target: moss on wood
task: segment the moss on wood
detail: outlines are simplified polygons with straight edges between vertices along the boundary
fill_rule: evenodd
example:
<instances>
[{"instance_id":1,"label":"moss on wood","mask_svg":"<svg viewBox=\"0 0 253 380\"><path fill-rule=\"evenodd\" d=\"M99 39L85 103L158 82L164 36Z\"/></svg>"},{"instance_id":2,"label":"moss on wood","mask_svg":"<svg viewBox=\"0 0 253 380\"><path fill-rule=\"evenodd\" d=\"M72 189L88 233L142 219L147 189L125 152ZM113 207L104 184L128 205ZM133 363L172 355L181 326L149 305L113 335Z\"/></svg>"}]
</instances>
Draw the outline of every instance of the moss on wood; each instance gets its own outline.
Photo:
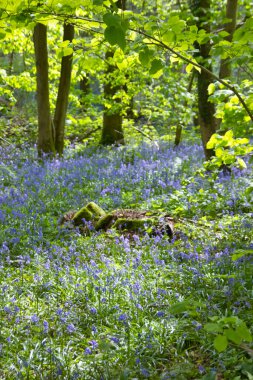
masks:
<instances>
[{"instance_id":1,"label":"moss on wood","mask_svg":"<svg viewBox=\"0 0 253 380\"><path fill-rule=\"evenodd\" d=\"M94 202L91 202L86 205L87 210L89 210L95 218L99 218L105 216L106 214L106 212Z\"/></svg>"},{"instance_id":2,"label":"moss on wood","mask_svg":"<svg viewBox=\"0 0 253 380\"><path fill-rule=\"evenodd\" d=\"M94 202L90 202L84 207L75 213L73 215L71 219L75 226L80 226L80 231L86 233L85 221L89 221L97 231L100 230L107 230L110 228L114 228L119 231L133 233L142 233L147 232L153 235L159 233L166 234L171 237L174 235L174 219L167 215L147 210L121 209L116 209L109 213L106 212ZM63 224L67 220L65 216L61 219ZM67 215L71 215L69 212Z\"/></svg>"},{"instance_id":3,"label":"moss on wood","mask_svg":"<svg viewBox=\"0 0 253 380\"><path fill-rule=\"evenodd\" d=\"M88 221L90 221L92 218L92 213L86 208L88 207L84 207L75 213L75 214L73 218L73 221L76 226L83 224L83 220Z\"/></svg>"},{"instance_id":4,"label":"moss on wood","mask_svg":"<svg viewBox=\"0 0 253 380\"><path fill-rule=\"evenodd\" d=\"M123 230L139 232L143 232L154 225L154 219L148 218L136 219L118 218L112 227L113 227L119 230Z\"/></svg>"},{"instance_id":5,"label":"moss on wood","mask_svg":"<svg viewBox=\"0 0 253 380\"><path fill-rule=\"evenodd\" d=\"M100 230L102 229L106 230L111 227L112 224L114 219L115 218L113 214L109 213L107 214L104 215L106 216L101 217L96 224L95 227L96 230Z\"/></svg>"}]
</instances>

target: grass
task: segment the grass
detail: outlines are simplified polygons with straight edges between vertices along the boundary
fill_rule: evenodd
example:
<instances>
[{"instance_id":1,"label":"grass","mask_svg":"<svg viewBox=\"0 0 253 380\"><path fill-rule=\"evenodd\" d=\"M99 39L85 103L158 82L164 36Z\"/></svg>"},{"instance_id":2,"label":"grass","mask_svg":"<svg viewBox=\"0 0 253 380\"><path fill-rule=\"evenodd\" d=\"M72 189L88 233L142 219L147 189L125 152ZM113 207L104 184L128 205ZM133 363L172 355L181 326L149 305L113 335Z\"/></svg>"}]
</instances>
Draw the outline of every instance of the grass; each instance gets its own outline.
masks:
<instances>
[{"instance_id":1,"label":"grass","mask_svg":"<svg viewBox=\"0 0 253 380\"><path fill-rule=\"evenodd\" d=\"M253 372L252 345L247 334L252 328L253 301L252 296L252 200L247 189L253 176L252 167L242 171L235 169L229 178L221 174L198 176L195 172L201 167L202 151L199 146L183 146L176 150L171 149L165 142L157 146L142 145L136 148L126 147L114 149L87 150L82 153L69 152L65 160L37 162L33 152L7 151L1 148L0 158L3 175L0 184L0 220L2 224L0 234L1 265L0 270L0 378L7 379L193 379L251 379ZM101 233L83 237L76 231L69 231L59 227L56 222L64 212L81 207L90 201L94 201L108 211L117 207L150 208L165 210L183 219L180 238L171 242L166 236L135 236L130 239L113 231L108 234ZM228 348L219 352L215 346L215 337L237 329L244 322L248 329L239 343L229 338Z\"/></svg>"}]
</instances>

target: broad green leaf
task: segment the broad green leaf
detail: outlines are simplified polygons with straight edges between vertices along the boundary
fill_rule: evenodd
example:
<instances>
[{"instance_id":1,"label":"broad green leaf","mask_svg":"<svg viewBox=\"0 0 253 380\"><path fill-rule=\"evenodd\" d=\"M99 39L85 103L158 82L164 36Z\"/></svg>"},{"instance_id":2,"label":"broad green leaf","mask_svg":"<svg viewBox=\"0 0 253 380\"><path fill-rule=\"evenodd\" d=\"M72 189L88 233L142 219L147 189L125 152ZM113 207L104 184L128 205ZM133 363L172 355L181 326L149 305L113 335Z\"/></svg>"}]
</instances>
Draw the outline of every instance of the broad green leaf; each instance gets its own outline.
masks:
<instances>
[{"instance_id":1,"label":"broad green leaf","mask_svg":"<svg viewBox=\"0 0 253 380\"><path fill-rule=\"evenodd\" d=\"M4 39L6 35L6 33L2 32L0 32L0 39Z\"/></svg>"},{"instance_id":2,"label":"broad green leaf","mask_svg":"<svg viewBox=\"0 0 253 380\"><path fill-rule=\"evenodd\" d=\"M217 157L219 158L222 157L224 153L224 149L220 147L218 147L215 151L216 158Z\"/></svg>"},{"instance_id":3,"label":"broad green leaf","mask_svg":"<svg viewBox=\"0 0 253 380\"><path fill-rule=\"evenodd\" d=\"M162 37L162 41L165 43L169 43L168 44L176 41L176 35L173 31L169 30L165 32Z\"/></svg>"},{"instance_id":4,"label":"broad green leaf","mask_svg":"<svg viewBox=\"0 0 253 380\"><path fill-rule=\"evenodd\" d=\"M63 54L64 58L65 56L69 56L69 55L73 54L73 49L70 47L66 47L68 48L64 48L63 50Z\"/></svg>"},{"instance_id":5,"label":"broad green leaf","mask_svg":"<svg viewBox=\"0 0 253 380\"><path fill-rule=\"evenodd\" d=\"M245 162L242 158L238 157L237 158L237 162L239 166L240 169L246 169L247 167L246 163Z\"/></svg>"},{"instance_id":6,"label":"broad green leaf","mask_svg":"<svg viewBox=\"0 0 253 380\"><path fill-rule=\"evenodd\" d=\"M160 59L154 59L151 64L151 67L149 72L152 76L154 74L163 68L163 64Z\"/></svg>"},{"instance_id":7,"label":"broad green leaf","mask_svg":"<svg viewBox=\"0 0 253 380\"><path fill-rule=\"evenodd\" d=\"M179 62L180 60L180 58L175 55L171 55L170 58L171 63Z\"/></svg>"},{"instance_id":8,"label":"broad green leaf","mask_svg":"<svg viewBox=\"0 0 253 380\"><path fill-rule=\"evenodd\" d=\"M225 351L228 345L228 341L226 336L222 335L217 335L217 336L214 341L214 345L215 349L219 352L221 352Z\"/></svg>"},{"instance_id":9,"label":"broad green leaf","mask_svg":"<svg viewBox=\"0 0 253 380\"><path fill-rule=\"evenodd\" d=\"M205 307L205 304L202 303L198 301L195 301L191 299L187 299L187 300L180 302L179 302L175 304L170 307L170 311L173 315L174 314L180 313L188 311L192 311L198 307Z\"/></svg>"},{"instance_id":10,"label":"broad green leaf","mask_svg":"<svg viewBox=\"0 0 253 380\"><path fill-rule=\"evenodd\" d=\"M93 4L96 5L103 5L103 0L93 0Z\"/></svg>"},{"instance_id":11,"label":"broad green leaf","mask_svg":"<svg viewBox=\"0 0 253 380\"><path fill-rule=\"evenodd\" d=\"M103 20L107 26L120 26L121 22L121 19L119 15L116 15L111 13L107 13L103 16Z\"/></svg>"},{"instance_id":12,"label":"broad green leaf","mask_svg":"<svg viewBox=\"0 0 253 380\"><path fill-rule=\"evenodd\" d=\"M210 139L207 143L206 148L209 149L213 149L217 144L219 140L218 141L218 136L217 134L213 134Z\"/></svg>"},{"instance_id":13,"label":"broad green leaf","mask_svg":"<svg viewBox=\"0 0 253 380\"><path fill-rule=\"evenodd\" d=\"M237 325L236 332L239 336L240 336L242 340L249 342L252 342L252 336L249 329L247 327L245 323L243 321L243 323L238 326Z\"/></svg>"},{"instance_id":14,"label":"broad green leaf","mask_svg":"<svg viewBox=\"0 0 253 380\"><path fill-rule=\"evenodd\" d=\"M207 332L216 333L220 332L221 334L223 331L223 329L221 325L217 323L208 323L204 325L204 328Z\"/></svg>"},{"instance_id":15,"label":"broad green leaf","mask_svg":"<svg viewBox=\"0 0 253 380\"><path fill-rule=\"evenodd\" d=\"M215 89L216 88L214 83L210 83L212 84L209 84L208 89L208 95L212 95L214 93Z\"/></svg>"},{"instance_id":16,"label":"broad green leaf","mask_svg":"<svg viewBox=\"0 0 253 380\"><path fill-rule=\"evenodd\" d=\"M245 195L247 196L252 194L253 192L253 186L249 186L245 191ZM253 251L252 252L253 254Z\"/></svg>"},{"instance_id":17,"label":"broad green leaf","mask_svg":"<svg viewBox=\"0 0 253 380\"><path fill-rule=\"evenodd\" d=\"M186 67L186 73L190 73L192 70L194 66L192 64L188 64Z\"/></svg>"},{"instance_id":18,"label":"broad green leaf","mask_svg":"<svg viewBox=\"0 0 253 380\"><path fill-rule=\"evenodd\" d=\"M179 16L178 15L170 17L167 23L167 24L170 28L173 31L177 34L181 32L184 28L186 23L185 22L184 20L180 20Z\"/></svg>"},{"instance_id":19,"label":"broad green leaf","mask_svg":"<svg viewBox=\"0 0 253 380\"><path fill-rule=\"evenodd\" d=\"M242 257L249 255L253 255L253 250L247 249L249 250L247 250L240 249L236 250L234 254L232 256L232 261L235 261L241 258Z\"/></svg>"},{"instance_id":20,"label":"broad green leaf","mask_svg":"<svg viewBox=\"0 0 253 380\"><path fill-rule=\"evenodd\" d=\"M149 62L152 55L153 55L151 51L146 47L144 49L139 52L139 59L141 63L143 66L147 66Z\"/></svg>"},{"instance_id":21,"label":"broad green leaf","mask_svg":"<svg viewBox=\"0 0 253 380\"><path fill-rule=\"evenodd\" d=\"M175 304L170 307L170 313L175 314L184 312L189 310L189 301L187 300L188 301L183 301Z\"/></svg>"},{"instance_id":22,"label":"broad green leaf","mask_svg":"<svg viewBox=\"0 0 253 380\"><path fill-rule=\"evenodd\" d=\"M112 46L117 44L123 51L126 45L125 34L121 27L111 26L110 26L106 28L104 34L105 38Z\"/></svg>"},{"instance_id":23,"label":"broad green leaf","mask_svg":"<svg viewBox=\"0 0 253 380\"><path fill-rule=\"evenodd\" d=\"M228 339L234 343L239 345L240 344L242 343L242 338L240 336L234 329L231 328L226 330L225 329L224 333Z\"/></svg>"}]
</instances>

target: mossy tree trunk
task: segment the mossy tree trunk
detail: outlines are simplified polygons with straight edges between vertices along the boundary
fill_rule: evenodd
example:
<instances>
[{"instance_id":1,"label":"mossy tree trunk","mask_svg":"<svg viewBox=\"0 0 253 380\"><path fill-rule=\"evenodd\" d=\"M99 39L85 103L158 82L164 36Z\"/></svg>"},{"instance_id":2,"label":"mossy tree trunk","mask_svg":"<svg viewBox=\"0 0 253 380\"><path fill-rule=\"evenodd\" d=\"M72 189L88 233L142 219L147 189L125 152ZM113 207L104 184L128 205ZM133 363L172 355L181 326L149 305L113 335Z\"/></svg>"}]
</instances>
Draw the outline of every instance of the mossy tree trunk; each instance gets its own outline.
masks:
<instances>
[{"instance_id":1,"label":"mossy tree trunk","mask_svg":"<svg viewBox=\"0 0 253 380\"><path fill-rule=\"evenodd\" d=\"M33 34L34 43L36 66L37 94L38 122L38 155L41 157L43 153L50 154L54 154L55 152L53 137L52 122L50 112L49 93L48 74L48 61L47 38L47 27L41 23L37 23L34 29L34 36Z\"/></svg>"},{"instance_id":2,"label":"mossy tree trunk","mask_svg":"<svg viewBox=\"0 0 253 380\"><path fill-rule=\"evenodd\" d=\"M214 104L209 101L208 86L213 82L213 78L206 72L202 70L200 73L198 71L198 100L199 120L202 142L206 159L210 159L214 155L214 151L205 147L207 143L211 137L216 131L217 121L214 115L215 113L215 109ZM198 18L197 25L199 29L204 29L208 33L210 33L210 12L211 0L199 0L197 1L191 1L190 3L193 15ZM212 67L209 61L210 57L210 51L211 47L209 39L205 44L198 45L199 53L197 58L201 64L205 67L210 71L212 71Z\"/></svg>"},{"instance_id":3,"label":"mossy tree trunk","mask_svg":"<svg viewBox=\"0 0 253 380\"><path fill-rule=\"evenodd\" d=\"M63 155L64 144L65 124L68 102L69 91L70 87L71 79L72 64L73 54L62 57L61 65L61 69L59 86L54 117L55 139L55 147L56 151L59 155ZM69 40L68 41L72 42L74 35L74 26L70 24L64 23L63 41Z\"/></svg>"},{"instance_id":4,"label":"mossy tree trunk","mask_svg":"<svg viewBox=\"0 0 253 380\"><path fill-rule=\"evenodd\" d=\"M118 106L118 110L113 112L109 110L104 110L103 119L103 124L101 140L102 145L124 144L124 134L122 124L123 120L120 108ZM116 72L117 68L116 66L110 63L110 59L114 56L114 50L108 50L105 55L106 60L108 63L106 74L107 79L104 88L104 99L107 99L112 102L120 103L120 99L113 100L114 96L121 87L113 85L113 78ZM116 3L117 7L123 10L127 9L126 8L126 0L118 0Z\"/></svg>"}]
</instances>

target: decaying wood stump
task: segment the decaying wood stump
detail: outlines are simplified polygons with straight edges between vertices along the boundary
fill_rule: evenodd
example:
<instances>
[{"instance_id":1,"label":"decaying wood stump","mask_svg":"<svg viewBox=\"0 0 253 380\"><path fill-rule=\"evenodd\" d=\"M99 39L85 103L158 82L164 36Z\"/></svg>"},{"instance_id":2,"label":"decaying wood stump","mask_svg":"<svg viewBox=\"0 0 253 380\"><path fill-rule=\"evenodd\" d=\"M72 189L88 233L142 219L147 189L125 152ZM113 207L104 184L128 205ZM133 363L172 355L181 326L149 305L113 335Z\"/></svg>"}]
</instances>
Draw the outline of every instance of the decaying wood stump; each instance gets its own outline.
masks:
<instances>
[{"instance_id":1,"label":"decaying wood stump","mask_svg":"<svg viewBox=\"0 0 253 380\"><path fill-rule=\"evenodd\" d=\"M107 213L94 202L90 202L84 207L77 211L71 211L67 213L59 220L59 225L67 224L74 227L79 227L84 233L93 229L97 231L102 230L106 231L109 229L115 229L124 233L147 233L151 235L161 234L165 234L172 238L174 234L174 226L175 222L173 218L165 213L160 213L155 211L145 210L123 209L117 209Z\"/></svg>"}]
</instances>

